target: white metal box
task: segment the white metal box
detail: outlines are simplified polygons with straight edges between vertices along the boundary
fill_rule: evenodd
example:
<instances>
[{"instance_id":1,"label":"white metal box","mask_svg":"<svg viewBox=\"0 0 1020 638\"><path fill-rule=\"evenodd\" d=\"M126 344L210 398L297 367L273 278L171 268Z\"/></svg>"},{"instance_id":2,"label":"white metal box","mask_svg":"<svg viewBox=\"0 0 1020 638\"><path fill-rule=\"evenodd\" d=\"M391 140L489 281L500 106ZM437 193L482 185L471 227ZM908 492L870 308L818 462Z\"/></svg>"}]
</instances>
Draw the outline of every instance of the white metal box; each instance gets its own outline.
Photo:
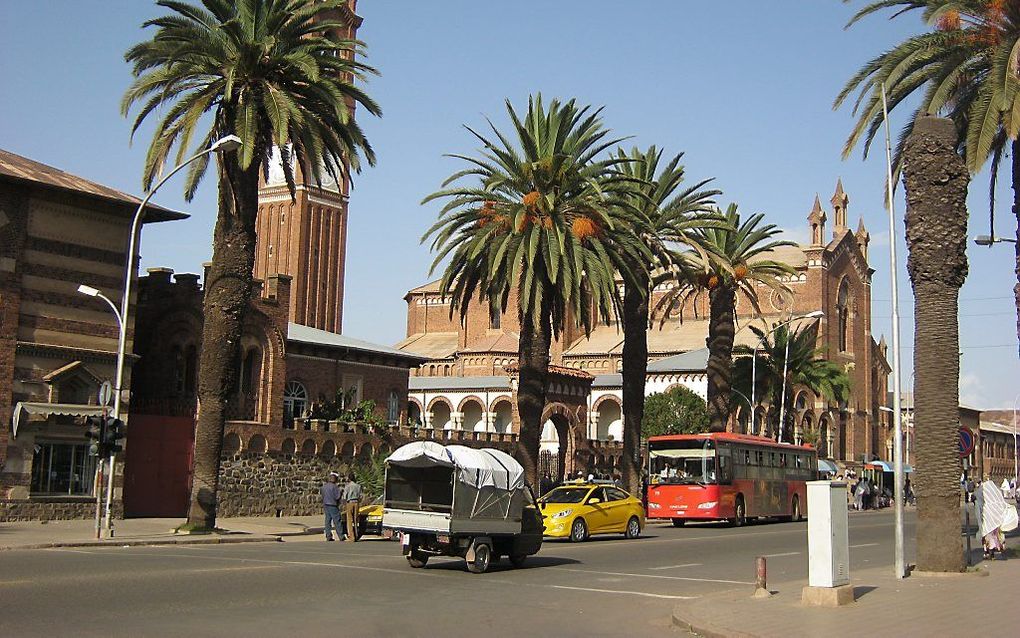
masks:
<instances>
[{"instance_id":1,"label":"white metal box","mask_svg":"<svg viewBox=\"0 0 1020 638\"><path fill-rule=\"evenodd\" d=\"M850 584L849 561L847 487L846 483L833 481L813 481L807 483L808 519L809 585L813 587L835 587Z\"/></svg>"}]
</instances>

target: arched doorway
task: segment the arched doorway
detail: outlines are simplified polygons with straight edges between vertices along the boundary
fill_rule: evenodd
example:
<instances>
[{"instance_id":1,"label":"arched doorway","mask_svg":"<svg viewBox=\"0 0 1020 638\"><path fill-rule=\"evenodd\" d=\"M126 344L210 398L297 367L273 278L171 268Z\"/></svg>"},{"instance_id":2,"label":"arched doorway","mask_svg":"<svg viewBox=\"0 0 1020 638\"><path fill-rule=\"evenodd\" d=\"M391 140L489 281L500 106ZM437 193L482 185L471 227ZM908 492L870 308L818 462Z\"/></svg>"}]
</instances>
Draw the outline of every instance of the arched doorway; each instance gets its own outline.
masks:
<instances>
[{"instance_id":1,"label":"arched doorway","mask_svg":"<svg viewBox=\"0 0 1020 638\"><path fill-rule=\"evenodd\" d=\"M464 402L461 408L463 423L462 429L466 431L484 432L487 429L484 417L484 411L481 404L477 401L472 399Z\"/></svg>"},{"instance_id":2,"label":"arched doorway","mask_svg":"<svg viewBox=\"0 0 1020 638\"><path fill-rule=\"evenodd\" d=\"M422 413L420 405L415 401L409 401L407 407L408 421L411 425L420 427L423 423L422 418Z\"/></svg>"},{"instance_id":3,"label":"arched doorway","mask_svg":"<svg viewBox=\"0 0 1020 638\"><path fill-rule=\"evenodd\" d=\"M600 402L597 408L596 437L599 440L611 440L622 441L623 437L623 427L622 412L620 404L614 399L608 399Z\"/></svg>"},{"instance_id":4,"label":"arched doorway","mask_svg":"<svg viewBox=\"0 0 1020 638\"><path fill-rule=\"evenodd\" d=\"M513 424L513 410L510 401L506 400L502 400L497 402L493 411L495 412L494 425L495 431L499 433L511 433Z\"/></svg>"},{"instance_id":5,"label":"arched doorway","mask_svg":"<svg viewBox=\"0 0 1020 638\"><path fill-rule=\"evenodd\" d=\"M448 430L453 428L453 423L451 417L451 406L444 400L436 400L431 407L431 417L430 419L431 427L436 430Z\"/></svg>"},{"instance_id":6,"label":"arched doorway","mask_svg":"<svg viewBox=\"0 0 1020 638\"><path fill-rule=\"evenodd\" d=\"M588 471L587 464L581 463L577 457L579 432L575 417L563 404L553 404L546 407L543 417L544 423L540 443L539 465L538 470L540 475L548 472L554 480L561 481L579 471Z\"/></svg>"}]
</instances>

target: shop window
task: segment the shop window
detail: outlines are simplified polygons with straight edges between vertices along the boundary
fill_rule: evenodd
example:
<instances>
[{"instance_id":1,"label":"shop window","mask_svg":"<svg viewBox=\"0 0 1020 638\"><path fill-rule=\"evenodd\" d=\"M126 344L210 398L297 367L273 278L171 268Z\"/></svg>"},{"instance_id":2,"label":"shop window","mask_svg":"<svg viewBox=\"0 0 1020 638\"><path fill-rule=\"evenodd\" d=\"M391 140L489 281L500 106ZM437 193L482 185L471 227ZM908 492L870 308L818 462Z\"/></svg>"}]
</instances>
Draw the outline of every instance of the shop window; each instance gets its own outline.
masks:
<instances>
[{"instance_id":1,"label":"shop window","mask_svg":"<svg viewBox=\"0 0 1020 638\"><path fill-rule=\"evenodd\" d=\"M46 495L73 495L88 496L92 494L97 457L88 456L88 447L83 444L55 443L38 442L35 447L32 469L32 476L30 488L33 494Z\"/></svg>"}]
</instances>

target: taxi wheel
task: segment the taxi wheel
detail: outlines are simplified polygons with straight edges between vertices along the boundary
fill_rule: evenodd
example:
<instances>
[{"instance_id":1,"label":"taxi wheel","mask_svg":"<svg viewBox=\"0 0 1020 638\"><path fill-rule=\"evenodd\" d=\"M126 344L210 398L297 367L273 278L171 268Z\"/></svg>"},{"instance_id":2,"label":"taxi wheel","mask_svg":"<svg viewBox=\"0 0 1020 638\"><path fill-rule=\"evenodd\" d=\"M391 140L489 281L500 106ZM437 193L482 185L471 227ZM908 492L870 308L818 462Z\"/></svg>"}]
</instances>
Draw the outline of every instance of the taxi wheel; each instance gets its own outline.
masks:
<instances>
[{"instance_id":1,"label":"taxi wheel","mask_svg":"<svg viewBox=\"0 0 1020 638\"><path fill-rule=\"evenodd\" d=\"M475 547L474 561L467 561L467 568L472 573L484 573L488 568L492 557L489 544L481 543Z\"/></svg>"},{"instance_id":2,"label":"taxi wheel","mask_svg":"<svg viewBox=\"0 0 1020 638\"><path fill-rule=\"evenodd\" d=\"M583 518L576 518L571 527L570 540L572 542L582 542L588 539L589 534L587 526Z\"/></svg>"},{"instance_id":3,"label":"taxi wheel","mask_svg":"<svg viewBox=\"0 0 1020 638\"><path fill-rule=\"evenodd\" d=\"M633 515L628 521L624 535L629 539L634 539L640 537L641 528L639 518Z\"/></svg>"}]
</instances>

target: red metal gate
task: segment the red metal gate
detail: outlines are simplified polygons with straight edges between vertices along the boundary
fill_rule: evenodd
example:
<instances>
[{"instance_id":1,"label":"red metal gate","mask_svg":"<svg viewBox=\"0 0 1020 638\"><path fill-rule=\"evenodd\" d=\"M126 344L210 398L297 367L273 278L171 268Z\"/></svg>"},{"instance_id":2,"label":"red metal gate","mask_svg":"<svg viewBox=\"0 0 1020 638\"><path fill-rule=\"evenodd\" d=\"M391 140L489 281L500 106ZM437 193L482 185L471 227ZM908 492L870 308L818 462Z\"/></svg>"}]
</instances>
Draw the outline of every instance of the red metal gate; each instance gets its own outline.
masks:
<instances>
[{"instance_id":1,"label":"red metal gate","mask_svg":"<svg viewBox=\"0 0 1020 638\"><path fill-rule=\"evenodd\" d=\"M126 450L124 497L125 515L131 517L182 517L187 515L191 480L191 472L194 443L194 419L190 417L146 415L130 416Z\"/></svg>"}]
</instances>

